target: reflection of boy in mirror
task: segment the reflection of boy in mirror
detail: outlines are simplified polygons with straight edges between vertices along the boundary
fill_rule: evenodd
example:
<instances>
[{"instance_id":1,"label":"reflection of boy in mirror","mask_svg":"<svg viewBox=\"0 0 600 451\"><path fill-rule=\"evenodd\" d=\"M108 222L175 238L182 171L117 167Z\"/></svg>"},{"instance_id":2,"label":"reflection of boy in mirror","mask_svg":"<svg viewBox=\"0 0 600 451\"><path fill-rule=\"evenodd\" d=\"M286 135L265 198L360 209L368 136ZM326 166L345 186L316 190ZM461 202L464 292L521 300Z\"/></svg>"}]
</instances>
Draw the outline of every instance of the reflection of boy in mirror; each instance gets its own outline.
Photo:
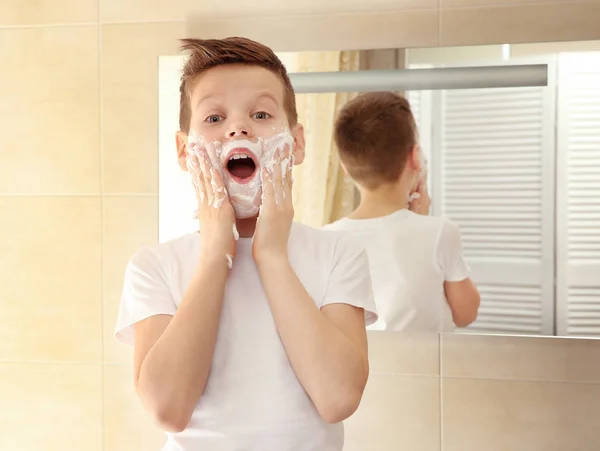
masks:
<instances>
[{"instance_id":1,"label":"reflection of boy in mirror","mask_svg":"<svg viewBox=\"0 0 600 451\"><path fill-rule=\"evenodd\" d=\"M117 339L134 345L134 384L143 404L167 433L166 450L341 451L343 442L343 421L357 409L368 377L366 325L375 319L366 251L343 234L334 234L293 223L291 164L301 164L304 154L303 126L298 124L294 93L284 66L269 48L241 37L218 40L185 39L183 48L191 53L183 69L177 153L181 169L189 171L197 196L200 231L165 243L143 248L133 256L127 268L116 332Z\"/></svg>"},{"instance_id":2,"label":"reflection of boy in mirror","mask_svg":"<svg viewBox=\"0 0 600 451\"><path fill-rule=\"evenodd\" d=\"M461 235L457 225L447 218L428 216L430 203L416 125L408 101L397 94L386 92L361 95L344 106L337 119L334 134L342 165L355 182L361 194L360 205L347 217L325 227L329 229L350 231L367 249L379 321L373 328L398 331L431 332L451 331L454 326L465 327L476 319L480 301L478 290L469 277L469 270L463 259Z\"/></svg>"}]
</instances>

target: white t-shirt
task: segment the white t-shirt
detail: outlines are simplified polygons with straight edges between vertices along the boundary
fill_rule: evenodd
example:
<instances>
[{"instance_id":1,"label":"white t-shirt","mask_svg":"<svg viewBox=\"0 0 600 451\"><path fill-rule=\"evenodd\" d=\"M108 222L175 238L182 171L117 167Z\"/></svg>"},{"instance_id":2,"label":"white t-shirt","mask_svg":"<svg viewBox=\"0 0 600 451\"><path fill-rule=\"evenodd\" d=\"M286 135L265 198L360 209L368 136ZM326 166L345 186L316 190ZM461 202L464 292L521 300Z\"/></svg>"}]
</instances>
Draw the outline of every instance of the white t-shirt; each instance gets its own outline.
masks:
<instances>
[{"instance_id":1,"label":"white t-shirt","mask_svg":"<svg viewBox=\"0 0 600 451\"><path fill-rule=\"evenodd\" d=\"M294 373L277 331L252 255L251 238L238 240L233 266L227 279L219 328L211 369L205 390L185 431L167 435L166 451L341 451L343 446L343 425L324 422ZM325 231L294 223L291 232L288 251L291 264L306 289L319 307L335 303L344 303L365 309L365 319L369 325L378 319L375 311L367 258L364 248L353 241L347 234ZM133 324L154 315L161 314L174 315L186 291L199 260L201 242L199 233L192 233L162 244L143 248L134 255L127 268L115 335L119 341L130 344L134 342Z\"/></svg>"},{"instance_id":2,"label":"white t-shirt","mask_svg":"<svg viewBox=\"0 0 600 451\"><path fill-rule=\"evenodd\" d=\"M463 258L461 235L458 226L448 218L419 215L407 209L402 209L384 217L369 219L353 219L345 218L324 227L327 229L351 231L357 241L366 247L368 255L374 294L379 320L371 329L416 332L448 332L454 329L451 311L445 297L443 281L461 281L469 277L469 269Z\"/></svg>"}]
</instances>

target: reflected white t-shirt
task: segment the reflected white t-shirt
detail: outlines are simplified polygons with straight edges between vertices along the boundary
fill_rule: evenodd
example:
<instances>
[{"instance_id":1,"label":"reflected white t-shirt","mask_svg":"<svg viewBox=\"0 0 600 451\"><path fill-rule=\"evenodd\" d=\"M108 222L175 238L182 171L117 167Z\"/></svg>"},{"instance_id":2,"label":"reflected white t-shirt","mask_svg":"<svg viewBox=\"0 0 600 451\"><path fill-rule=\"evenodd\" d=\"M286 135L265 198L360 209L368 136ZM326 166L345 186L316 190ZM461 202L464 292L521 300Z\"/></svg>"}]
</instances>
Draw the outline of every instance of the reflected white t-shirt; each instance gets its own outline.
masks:
<instances>
[{"instance_id":1,"label":"reflected white t-shirt","mask_svg":"<svg viewBox=\"0 0 600 451\"><path fill-rule=\"evenodd\" d=\"M226 283L223 305L211 370L204 393L185 431L168 435L164 451L341 451L343 446L343 425L325 423L295 375L277 331L252 255L251 238L238 241L232 269ZM318 307L337 302L364 308L367 325L377 320L375 311L367 258L364 248L343 233L325 231L294 223L290 235L288 252L292 267ZM135 343L133 324L156 314L174 315L187 289L200 257L200 234L192 233L162 244L143 248L134 255L128 264L115 334L119 341L130 344Z\"/></svg>"},{"instance_id":2,"label":"reflected white t-shirt","mask_svg":"<svg viewBox=\"0 0 600 451\"><path fill-rule=\"evenodd\" d=\"M444 281L461 281L469 277L469 269L463 258L462 241L458 226L448 218L442 217L419 215L407 209L402 209L384 217L368 219L354 219L344 218L326 226L325 229L352 232L355 240L365 246L367 250L376 305L380 320L371 329L413 332L448 332L454 329L451 311L444 292Z\"/></svg>"}]
</instances>

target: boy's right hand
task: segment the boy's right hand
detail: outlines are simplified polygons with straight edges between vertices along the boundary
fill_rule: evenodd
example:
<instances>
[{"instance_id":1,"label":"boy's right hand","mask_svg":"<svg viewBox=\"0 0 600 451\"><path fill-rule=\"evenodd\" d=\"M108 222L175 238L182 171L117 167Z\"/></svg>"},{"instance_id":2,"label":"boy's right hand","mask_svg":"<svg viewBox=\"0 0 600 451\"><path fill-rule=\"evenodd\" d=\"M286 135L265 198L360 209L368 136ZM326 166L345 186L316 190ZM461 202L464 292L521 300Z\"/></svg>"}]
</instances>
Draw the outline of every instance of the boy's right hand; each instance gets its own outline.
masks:
<instances>
[{"instance_id":1,"label":"boy's right hand","mask_svg":"<svg viewBox=\"0 0 600 451\"><path fill-rule=\"evenodd\" d=\"M431 203L427 187L427 180L424 176L419 182L417 186L415 192L419 195L409 202L409 210L421 215L429 215Z\"/></svg>"},{"instance_id":2,"label":"boy's right hand","mask_svg":"<svg viewBox=\"0 0 600 451\"><path fill-rule=\"evenodd\" d=\"M205 150L197 148L189 153L187 159L187 167L190 172L195 190L198 203L198 218L200 222L202 245L202 255L210 259L223 260L224 264L235 255L235 242L234 233L235 215L220 173L212 164Z\"/></svg>"}]
</instances>

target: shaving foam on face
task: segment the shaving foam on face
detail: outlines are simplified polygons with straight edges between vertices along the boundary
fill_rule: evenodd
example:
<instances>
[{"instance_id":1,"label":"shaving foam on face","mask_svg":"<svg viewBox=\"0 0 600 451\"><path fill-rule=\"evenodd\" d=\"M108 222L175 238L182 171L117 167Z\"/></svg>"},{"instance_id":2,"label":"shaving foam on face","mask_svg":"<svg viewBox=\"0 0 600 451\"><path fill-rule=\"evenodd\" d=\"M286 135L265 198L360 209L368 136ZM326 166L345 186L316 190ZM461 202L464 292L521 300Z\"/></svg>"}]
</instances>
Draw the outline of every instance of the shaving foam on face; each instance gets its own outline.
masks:
<instances>
[{"instance_id":1,"label":"shaving foam on face","mask_svg":"<svg viewBox=\"0 0 600 451\"><path fill-rule=\"evenodd\" d=\"M291 177L291 172L294 162L293 149L294 139L289 130L286 128L279 133L267 138L259 138L256 143L246 139L234 140L223 143L217 141L209 142L203 137L192 132L188 137L187 154L188 152L187 165L197 192L202 195L203 191L198 189L200 168L199 161L207 155L211 165L211 184L213 199L212 205L216 208L220 208L228 196L236 216L241 219L253 217L259 212L262 199L262 180L261 175L263 167L272 175L275 164L280 160L282 178ZM237 148L244 148L251 152L258 163L256 170L251 180L246 183L242 184L233 179L226 169L227 161L230 152ZM216 186L215 178L215 170L220 174L225 187ZM227 267L232 270L233 262L232 254L226 254ZM239 233L234 222L232 231L235 241L239 240ZM286 158L276 158L276 151L283 152L287 148ZM195 155L197 160L190 158L189 155ZM197 209L193 217L198 218Z\"/></svg>"},{"instance_id":2,"label":"shaving foam on face","mask_svg":"<svg viewBox=\"0 0 600 451\"><path fill-rule=\"evenodd\" d=\"M229 192L229 197L236 216L241 219L252 217L257 214L260 204L260 193L261 187L260 178L256 175L260 169L260 159L262 152L262 142L253 142L247 139L228 141L222 145L219 165L224 175L224 180ZM259 164L252 179L246 183L240 183L233 179L226 169L228 162L226 160L232 150L238 148L244 148L251 152L254 158L255 162L259 162Z\"/></svg>"},{"instance_id":3,"label":"shaving foam on face","mask_svg":"<svg viewBox=\"0 0 600 451\"><path fill-rule=\"evenodd\" d=\"M191 176L192 180L194 186L200 202L204 201L206 197L205 193L206 187L205 185L199 186L204 182L200 180L200 175L202 171L200 161L206 161L207 155L202 147L188 143L186 160L186 164ZM218 185L215 177L218 175L214 167L210 167L211 185L211 190L209 204L210 205L216 208L220 208L227 197L227 193L225 187Z\"/></svg>"},{"instance_id":4,"label":"shaving foam on face","mask_svg":"<svg viewBox=\"0 0 600 451\"><path fill-rule=\"evenodd\" d=\"M281 174L284 181L291 171L294 162L292 152L294 139L288 129L265 140L263 157L261 162L261 166L267 168L268 172L273 173L274 164L277 164L276 151L283 152L287 145L287 147L289 152L287 156L280 161L281 167Z\"/></svg>"},{"instance_id":5,"label":"shaving foam on face","mask_svg":"<svg viewBox=\"0 0 600 451\"><path fill-rule=\"evenodd\" d=\"M291 155L281 161L281 168L284 179L290 174L293 163L292 151L294 140L289 130L285 128L282 132L268 138L260 138L255 142L245 139L234 140L223 143L218 141L208 142L201 136L191 133L188 138L188 151L197 153L204 149L209 158L214 169L218 170L224 182L225 188L237 218L243 219L255 216L259 211L262 198L261 194L261 169L266 168L271 174L275 163L275 153L278 148L282 152L287 144ZM229 172L225 169L228 162L225 160L234 148L244 148L250 151L259 164L252 179L246 183L239 183L230 176ZM223 199L218 205L222 205Z\"/></svg>"}]
</instances>

